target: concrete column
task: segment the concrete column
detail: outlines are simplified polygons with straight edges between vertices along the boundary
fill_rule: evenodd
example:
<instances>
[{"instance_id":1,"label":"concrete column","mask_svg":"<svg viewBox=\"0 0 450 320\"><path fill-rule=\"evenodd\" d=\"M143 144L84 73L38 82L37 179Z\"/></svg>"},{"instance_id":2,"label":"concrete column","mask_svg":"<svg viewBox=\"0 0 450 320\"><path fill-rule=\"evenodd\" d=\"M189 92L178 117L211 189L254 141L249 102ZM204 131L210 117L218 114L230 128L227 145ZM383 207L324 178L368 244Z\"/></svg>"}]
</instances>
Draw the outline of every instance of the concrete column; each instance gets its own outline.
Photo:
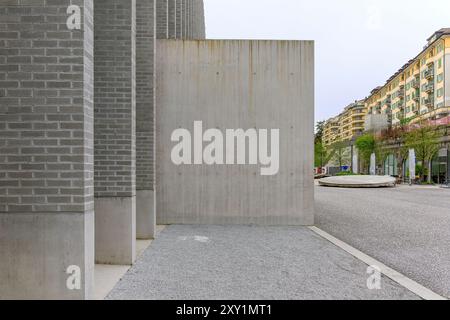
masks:
<instances>
[{"instance_id":1,"label":"concrete column","mask_svg":"<svg viewBox=\"0 0 450 320\"><path fill-rule=\"evenodd\" d=\"M170 0L155 0L156 2L156 37L159 39L167 39L169 30L168 23L168 1Z\"/></svg>"},{"instance_id":2,"label":"concrete column","mask_svg":"<svg viewBox=\"0 0 450 320\"><path fill-rule=\"evenodd\" d=\"M176 2L176 38L178 39L182 39L183 37L183 23L182 4L183 0L175 0Z\"/></svg>"},{"instance_id":3,"label":"concrete column","mask_svg":"<svg viewBox=\"0 0 450 320\"><path fill-rule=\"evenodd\" d=\"M137 239L153 239L155 235L156 219L155 211L154 164L154 106L155 102L154 89L155 82L154 73L155 37L156 24L155 23L156 2L153 0L141 0L137 2L136 67L136 184L137 194L136 201Z\"/></svg>"},{"instance_id":4,"label":"concrete column","mask_svg":"<svg viewBox=\"0 0 450 320\"><path fill-rule=\"evenodd\" d=\"M0 299L88 299L92 297L94 258L93 147L93 15L92 1L80 1L61 0L57 1L0 1L0 140ZM71 13L67 15L68 7L74 3L78 4L70 8Z\"/></svg>"},{"instance_id":5,"label":"concrete column","mask_svg":"<svg viewBox=\"0 0 450 320\"><path fill-rule=\"evenodd\" d=\"M136 57L136 0L95 0L95 45L95 198L95 247L96 259L97 263L130 265L135 261L136 225L136 93L135 89Z\"/></svg>"},{"instance_id":6,"label":"concrete column","mask_svg":"<svg viewBox=\"0 0 450 320\"><path fill-rule=\"evenodd\" d=\"M352 172L355 174L359 174L359 154L358 149L354 146L352 146L353 150L352 163Z\"/></svg>"},{"instance_id":7,"label":"concrete column","mask_svg":"<svg viewBox=\"0 0 450 320\"><path fill-rule=\"evenodd\" d=\"M177 25L176 16L176 1L178 0L168 0L168 38L171 39L175 39L176 37L176 27L177 29L176 23Z\"/></svg>"}]
</instances>

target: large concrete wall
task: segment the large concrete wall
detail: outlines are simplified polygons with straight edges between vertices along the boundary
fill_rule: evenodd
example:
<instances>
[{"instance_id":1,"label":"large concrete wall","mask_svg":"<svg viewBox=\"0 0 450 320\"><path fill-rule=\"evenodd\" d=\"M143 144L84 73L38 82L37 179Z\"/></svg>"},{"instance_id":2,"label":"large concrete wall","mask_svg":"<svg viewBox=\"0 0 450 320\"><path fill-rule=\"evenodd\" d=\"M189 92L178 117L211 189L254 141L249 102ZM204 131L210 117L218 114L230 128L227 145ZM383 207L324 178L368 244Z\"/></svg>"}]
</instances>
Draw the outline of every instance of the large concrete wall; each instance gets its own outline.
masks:
<instances>
[{"instance_id":1,"label":"large concrete wall","mask_svg":"<svg viewBox=\"0 0 450 320\"><path fill-rule=\"evenodd\" d=\"M0 1L0 249L0 299L84 299L92 297L94 257L93 138L93 14L92 1L75 1L79 6L81 18L80 28L69 29L66 23L69 17L67 13L69 7L74 1L62 0L58 1ZM81 272L81 288L71 291L66 283L69 276L67 272L70 266L77 266Z\"/></svg>"},{"instance_id":2,"label":"large concrete wall","mask_svg":"<svg viewBox=\"0 0 450 320\"><path fill-rule=\"evenodd\" d=\"M157 140L157 222L163 224L246 224L251 223L265 225L313 225L313 170L314 54L313 42L291 41L185 41L157 40L157 102L156 106ZM171 158L172 149L176 143L170 140L174 130L181 128L193 131L194 121L203 121L204 130L215 127L224 133L226 129L280 129L280 169L277 175L269 176L260 176L260 166L251 165L175 165Z\"/></svg>"}]
</instances>

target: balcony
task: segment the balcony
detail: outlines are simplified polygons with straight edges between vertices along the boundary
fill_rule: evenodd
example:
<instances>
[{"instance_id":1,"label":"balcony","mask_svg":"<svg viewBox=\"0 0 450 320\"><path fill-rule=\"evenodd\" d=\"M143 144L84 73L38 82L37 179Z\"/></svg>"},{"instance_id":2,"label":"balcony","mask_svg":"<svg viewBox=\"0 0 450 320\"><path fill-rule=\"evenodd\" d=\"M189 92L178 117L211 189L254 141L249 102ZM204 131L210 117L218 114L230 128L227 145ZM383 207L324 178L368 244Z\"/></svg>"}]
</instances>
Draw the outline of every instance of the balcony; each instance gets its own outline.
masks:
<instances>
[{"instance_id":1,"label":"balcony","mask_svg":"<svg viewBox=\"0 0 450 320\"><path fill-rule=\"evenodd\" d=\"M432 69L427 69L424 73L424 77L429 80L433 78L434 78L434 70Z\"/></svg>"},{"instance_id":2,"label":"balcony","mask_svg":"<svg viewBox=\"0 0 450 320\"><path fill-rule=\"evenodd\" d=\"M419 89L420 87L420 79L417 78L411 82L411 86L416 89Z\"/></svg>"},{"instance_id":3,"label":"balcony","mask_svg":"<svg viewBox=\"0 0 450 320\"><path fill-rule=\"evenodd\" d=\"M417 95L413 97L413 100L418 103L420 102L420 97L421 96Z\"/></svg>"},{"instance_id":4,"label":"balcony","mask_svg":"<svg viewBox=\"0 0 450 320\"><path fill-rule=\"evenodd\" d=\"M425 90L424 91L428 93L432 93L434 90L434 83L429 83L425 85L424 88Z\"/></svg>"},{"instance_id":5,"label":"balcony","mask_svg":"<svg viewBox=\"0 0 450 320\"><path fill-rule=\"evenodd\" d=\"M432 97L425 99L424 102L425 106L429 107L427 108L434 107L434 98L430 98Z\"/></svg>"},{"instance_id":6,"label":"balcony","mask_svg":"<svg viewBox=\"0 0 450 320\"><path fill-rule=\"evenodd\" d=\"M405 95L405 94L404 90L401 89L399 90L395 93L395 97L397 97L403 99Z\"/></svg>"}]
</instances>

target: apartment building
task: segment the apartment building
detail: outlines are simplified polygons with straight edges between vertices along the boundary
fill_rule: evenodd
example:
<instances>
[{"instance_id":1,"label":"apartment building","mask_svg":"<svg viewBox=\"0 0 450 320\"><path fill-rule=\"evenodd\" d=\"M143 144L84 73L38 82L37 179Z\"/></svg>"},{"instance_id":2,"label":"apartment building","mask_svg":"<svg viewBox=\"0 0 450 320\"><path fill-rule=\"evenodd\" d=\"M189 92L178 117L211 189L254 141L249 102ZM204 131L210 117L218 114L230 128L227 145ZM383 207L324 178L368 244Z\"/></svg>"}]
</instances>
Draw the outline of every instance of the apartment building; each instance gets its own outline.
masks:
<instances>
[{"instance_id":1,"label":"apartment building","mask_svg":"<svg viewBox=\"0 0 450 320\"><path fill-rule=\"evenodd\" d=\"M449 123L450 115L450 28L445 28L436 32L429 38L426 46L415 58L409 61L397 72L387 80L385 85L375 88L366 100L366 107L369 114L388 114L391 126L399 125L403 121L414 123L425 121L432 121Z\"/></svg>"},{"instance_id":2,"label":"apartment building","mask_svg":"<svg viewBox=\"0 0 450 320\"><path fill-rule=\"evenodd\" d=\"M339 117L335 117L330 119L325 123L324 128L322 141L324 146L328 146L340 140L341 136L340 127Z\"/></svg>"},{"instance_id":3,"label":"apartment building","mask_svg":"<svg viewBox=\"0 0 450 320\"><path fill-rule=\"evenodd\" d=\"M364 126L367 110L364 99L353 103L346 107L342 113L336 117L330 119L326 122L324 127L323 144L325 146L329 146L337 142L344 141L349 141L361 134L364 130Z\"/></svg>"}]
</instances>

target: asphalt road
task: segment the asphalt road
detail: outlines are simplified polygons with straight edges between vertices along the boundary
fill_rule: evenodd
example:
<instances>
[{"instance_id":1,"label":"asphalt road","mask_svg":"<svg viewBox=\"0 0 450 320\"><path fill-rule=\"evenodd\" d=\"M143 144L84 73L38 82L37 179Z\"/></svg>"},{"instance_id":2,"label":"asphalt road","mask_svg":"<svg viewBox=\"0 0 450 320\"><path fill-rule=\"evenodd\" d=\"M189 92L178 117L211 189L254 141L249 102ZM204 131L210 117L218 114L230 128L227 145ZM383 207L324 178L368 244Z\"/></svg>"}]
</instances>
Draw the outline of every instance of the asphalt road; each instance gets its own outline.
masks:
<instances>
[{"instance_id":1,"label":"asphalt road","mask_svg":"<svg viewBox=\"0 0 450 320\"><path fill-rule=\"evenodd\" d=\"M316 225L323 230L409 277L417 282L441 295L450 298L450 190L431 187L407 186L401 186L391 189L345 189L321 187L316 186Z\"/></svg>"}]
</instances>

